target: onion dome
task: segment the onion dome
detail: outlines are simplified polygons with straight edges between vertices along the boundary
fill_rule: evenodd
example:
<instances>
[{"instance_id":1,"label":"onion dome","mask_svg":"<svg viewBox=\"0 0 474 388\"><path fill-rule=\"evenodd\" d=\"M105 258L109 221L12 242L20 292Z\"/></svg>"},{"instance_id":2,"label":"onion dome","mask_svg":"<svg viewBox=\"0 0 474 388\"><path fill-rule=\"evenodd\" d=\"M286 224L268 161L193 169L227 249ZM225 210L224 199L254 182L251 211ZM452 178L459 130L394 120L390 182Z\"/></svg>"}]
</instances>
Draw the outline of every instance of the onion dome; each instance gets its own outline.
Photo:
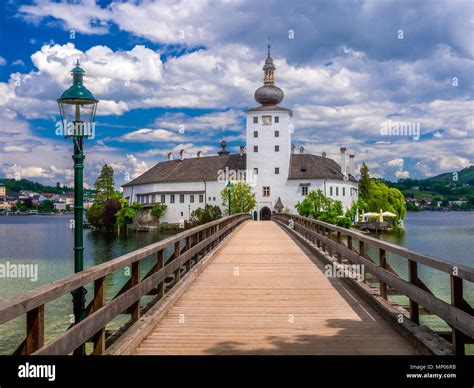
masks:
<instances>
[{"instance_id":1,"label":"onion dome","mask_svg":"<svg viewBox=\"0 0 474 388\"><path fill-rule=\"evenodd\" d=\"M268 43L268 54L263 67L264 75L264 85L258 88L255 92L255 100L259 103L264 106L273 106L278 104L282 101L284 97L284 93L279 87L275 86L275 70L276 68L273 62L270 51L271 46Z\"/></svg>"},{"instance_id":2,"label":"onion dome","mask_svg":"<svg viewBox=\"0 0 474 388\"><path fill-rule=\"evenodd\" d=\"M218 153L218 155L222 156L223 155L228 155L229 153L229 151L225 148L227 147L227 143L225 139L226 138L223 138L220 144L221 145L221 149Z\"/></svg>"}]
</instances>

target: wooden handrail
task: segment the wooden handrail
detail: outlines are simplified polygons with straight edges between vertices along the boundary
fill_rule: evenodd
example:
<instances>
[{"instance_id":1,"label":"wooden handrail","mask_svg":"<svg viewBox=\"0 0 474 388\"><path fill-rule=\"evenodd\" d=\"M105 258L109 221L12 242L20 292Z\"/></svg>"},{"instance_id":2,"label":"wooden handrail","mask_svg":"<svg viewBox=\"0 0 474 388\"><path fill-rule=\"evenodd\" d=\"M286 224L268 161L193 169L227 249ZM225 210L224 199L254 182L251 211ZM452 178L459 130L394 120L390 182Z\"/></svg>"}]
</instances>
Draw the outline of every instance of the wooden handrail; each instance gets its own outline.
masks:
<instances>
[{"instance_id":1,"label":"wooden handrail","mask_svg":"<svg viewBox=\"0 0 474 388\"><path fill-rule=\"evenodd\" d=\"M174 279L173 286L180 281L182 266L187 272L190 268L190 260L198 261L200 256L220 241L242 222L251 218L250 214L236 214L182 232L163 240L126 254L99 265L87 269L79 273L68 276L8 300L0 302L0 324L7 322L23 314L27 314L28 321L26 338L15 353L20 354L68 354L81 345L91 340L94 344L94 354L101 354L105 349L105 326L118 315L129 310L132 316L131 321L139 320L140 313L139 306L140 298L155 289L158 298L162 297L166 291L164 285L165 279L172 275ZM44 305L64 295L94 281L94 297L86 317L48 344L44 346ZM106 276L120 269L132 265L132 275L130 281L109 303L105 303ZM156 254L156 263L143 279L140 279L140 261ZM174 252L165 264L164 256L165 248L174 246ZM182 249L181 245L183 239L186 243Z\"/></svg>"},{"instance_id":2,"label":"wooden handrail","mask_svg":"<svg viewBox=\"0 0 474 388\"><path fill-rule=\"evenodd\" d=\"M351 263L362 264L365 270L369 272L379 280L381 297L387 299L387 287L389 286L410 299L410 318L414 323L419 324L419 306L421 305L432 314L436 315L452 326L452 337L453 351L457 354L464 354L466 341L466 337L474 339L474 323L473 308L463 299L463 280L473 282L474 278L474 269L424 255L365 235L353 230L344 228L306 217L282 213L273 214L272 218L288 229L304 238L309 242L313 243L334 261L339 262L341 257L345 258ZM451 305L431 293L418 277L417 270L418 263L449 274L451 279ZM398 276L388 265L386 255L390 252L407 259L409 280L407 281ZM367 256L367 245L378 247L379 257L379 265ZM353 241L355 237L359 242L359 252L353 250ZM347 246L342 243L342 236L347 236ZM335 231L337 238L333 240L331 236Z\"/></svg>"}]
</instances>

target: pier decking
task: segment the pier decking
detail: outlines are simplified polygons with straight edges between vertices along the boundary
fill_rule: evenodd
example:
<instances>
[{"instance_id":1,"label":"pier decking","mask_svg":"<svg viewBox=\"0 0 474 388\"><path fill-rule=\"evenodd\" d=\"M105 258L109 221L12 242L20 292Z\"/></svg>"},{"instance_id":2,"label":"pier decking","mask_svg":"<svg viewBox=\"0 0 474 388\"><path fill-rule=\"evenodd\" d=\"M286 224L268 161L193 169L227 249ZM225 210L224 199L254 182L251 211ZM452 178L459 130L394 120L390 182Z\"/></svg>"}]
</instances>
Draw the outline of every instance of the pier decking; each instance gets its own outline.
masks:
<instances>
[{"instance_id":1,"label":"pier decking","mask_svg":"<svg viewBox=\"0 0 474 388\"><path fill-rule=\"evenodd\" d=\"M162 355L185 354L283 354L418 354L417 350L388 324L386 320L350 288L339 279L325 277L322 263L314 263L303 249L283 229L273 222L246 221L224 244L212 258L207 266L159 323L149 336L137 347L133 354L142 355L158 354Z\"/></svg>"}]
</instances>

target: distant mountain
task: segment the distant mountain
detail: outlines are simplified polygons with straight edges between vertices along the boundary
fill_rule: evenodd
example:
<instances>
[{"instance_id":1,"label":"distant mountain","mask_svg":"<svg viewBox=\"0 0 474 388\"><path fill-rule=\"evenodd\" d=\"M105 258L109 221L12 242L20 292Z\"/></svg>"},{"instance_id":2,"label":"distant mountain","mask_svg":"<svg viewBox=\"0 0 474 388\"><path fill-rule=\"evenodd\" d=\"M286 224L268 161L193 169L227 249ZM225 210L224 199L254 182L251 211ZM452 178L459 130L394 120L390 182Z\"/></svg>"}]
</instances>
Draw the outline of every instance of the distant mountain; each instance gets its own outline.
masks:
<instances>
[{"instance_id":1,"label":"distant mountain","mask_svg":"<svg viewBox=\"0 0 474 388\"><path fill-rule=\"evenodd\" d=\"M384 181L388 186L397 188L402 191L405 197L413 197L418 199L423 198L434 198L447 199L451 201L461 200L465 200L474 198L474 166L471 166L457 172L444 173L436 176L419 180L417 179L401 179L396 182Z\"/></svg>"},{"instance_id":2,"label":"distant mountain","mask_svg":"<svg viewBox=\"0 0 474 388\"><path fill-rule=\"evenodd\" d=\"M39 193L43 193L43 192L60 194L73 191L73 188L65 187L60 187L46 186L36 182L25 179L16 180L14 179L0 179L0 183L4 183L6 187L7 192L13 192L17 193L21 191L29 191Z\"/></svg>"}]
</instances>

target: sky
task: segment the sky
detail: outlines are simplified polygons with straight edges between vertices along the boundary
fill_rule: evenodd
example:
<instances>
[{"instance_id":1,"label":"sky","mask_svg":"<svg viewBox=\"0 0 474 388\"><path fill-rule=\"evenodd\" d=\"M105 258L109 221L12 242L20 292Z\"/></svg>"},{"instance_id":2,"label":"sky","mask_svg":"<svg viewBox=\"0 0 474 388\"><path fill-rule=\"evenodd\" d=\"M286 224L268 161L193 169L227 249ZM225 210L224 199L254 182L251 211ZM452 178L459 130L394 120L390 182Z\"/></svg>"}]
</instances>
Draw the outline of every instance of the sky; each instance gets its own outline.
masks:
<instances>
[{"instance_id":1,"label":"sky","mask_svg":"<svg viewBox=\"0 0 474 388\"><path fill-rule=\"evenodd\" d=\"M253 92L262 84L268 37L272 43L272 54L276 67L276 84L284 90L285 98L280 105L293 110L293 144L319 156L323 152L338 161L341 145L356 156L356 165L366 161L373 176L395 181L401 178L423 178L461 169L474 164L473 88L474 2L458 0L406 1L333 0L201 1L60 1L37 0L33 1L2 1L0 7L0 177L23 178L54 185L58 182L73 186L72 141L56 135L56 124L60 119L56 100L71 83L70 71L77 58L86 72L84 83L99 100L96 121L96 137L85 141L85 186L92 186L104 162L114 166L116 187L146 171L172 151L177 156L183 148L187 157L194 157L199 149L206 155L215 155L224 135L231 151L237 153L245 141L245 109L256 107Z\"/></svg>"}]
</instances>

